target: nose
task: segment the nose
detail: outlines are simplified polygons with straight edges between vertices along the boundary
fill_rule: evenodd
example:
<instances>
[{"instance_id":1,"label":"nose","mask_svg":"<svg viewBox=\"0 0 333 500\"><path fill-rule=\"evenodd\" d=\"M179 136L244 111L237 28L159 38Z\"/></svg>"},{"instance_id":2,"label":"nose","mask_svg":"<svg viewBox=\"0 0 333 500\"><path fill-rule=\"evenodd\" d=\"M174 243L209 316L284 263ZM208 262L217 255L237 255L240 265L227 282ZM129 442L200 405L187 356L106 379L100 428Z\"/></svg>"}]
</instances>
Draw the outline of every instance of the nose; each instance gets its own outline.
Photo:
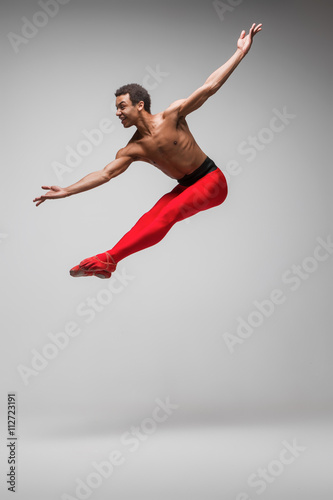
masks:
<instances>
[{"instance_id":1,"label":"nose","mask_svg":"<svg viewBox=\"0 0 333 500\"><path fill-rule=\"evenodd\" d=\"M120 116L121 112L119 109L116 111L116 116Z\"/></svg>"}]
</instances>

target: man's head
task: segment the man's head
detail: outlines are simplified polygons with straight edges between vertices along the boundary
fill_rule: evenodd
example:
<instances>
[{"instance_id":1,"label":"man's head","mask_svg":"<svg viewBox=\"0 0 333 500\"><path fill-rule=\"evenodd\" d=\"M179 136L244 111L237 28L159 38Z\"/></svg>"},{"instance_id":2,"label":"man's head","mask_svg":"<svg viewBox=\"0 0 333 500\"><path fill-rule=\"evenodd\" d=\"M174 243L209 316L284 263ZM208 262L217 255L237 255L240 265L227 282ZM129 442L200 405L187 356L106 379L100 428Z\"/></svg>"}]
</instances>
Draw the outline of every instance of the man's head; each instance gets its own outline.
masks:
<instances>
[{"instance_id":1,"label":"man's head","mask_svg":"<svg viewBox=\"0 0 333 500\"><path fill-rule=\"evenodd\" d=\"M131 83L133 84L128 84L121 87L115 92L116 100L116 106L117 110L116 115L120 117L122 123L126 128L134 125L141 112L144 110L150 114L151 101L149 93L139 84Z\"/></svg>"}]
</instances>

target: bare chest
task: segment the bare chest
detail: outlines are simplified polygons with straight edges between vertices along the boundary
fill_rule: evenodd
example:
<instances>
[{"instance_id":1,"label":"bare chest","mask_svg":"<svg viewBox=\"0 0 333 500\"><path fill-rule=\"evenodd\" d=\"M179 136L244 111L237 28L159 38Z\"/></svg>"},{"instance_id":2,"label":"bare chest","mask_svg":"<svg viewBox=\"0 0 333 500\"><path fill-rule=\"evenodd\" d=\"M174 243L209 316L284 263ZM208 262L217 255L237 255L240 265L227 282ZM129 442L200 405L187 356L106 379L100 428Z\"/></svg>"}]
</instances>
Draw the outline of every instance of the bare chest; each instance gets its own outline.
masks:
<instances>
[{"instance_id":1,"label":"bare chest","mask_svg":"<svg viewBox=\"0 0 333 500\"><path fill-rule=\"evenodd\" d=\"M142 142L143 148L149 153L151 153L163 155L174 152L179 146L182 141L182 136L181 132L178 128L170 126L170 124L161 123L163 124L158 125L151 136L145 137Z\"/></svg>"},{"instance_id":2,"label":"bare chest","mask_svg":"<svg viewBox=\"0 0 333 500\"><path fill-rule=\"evenodd\" d=\"M152 134L143 138L140 142L141 149L144 156L155 163L161 161L162 159L167 160L171 160L176 156L186 149L191 139L191 135L187 129L181 126L176 126L173 124L163 122L154 129Z\"/></svg>"}]
</instances>

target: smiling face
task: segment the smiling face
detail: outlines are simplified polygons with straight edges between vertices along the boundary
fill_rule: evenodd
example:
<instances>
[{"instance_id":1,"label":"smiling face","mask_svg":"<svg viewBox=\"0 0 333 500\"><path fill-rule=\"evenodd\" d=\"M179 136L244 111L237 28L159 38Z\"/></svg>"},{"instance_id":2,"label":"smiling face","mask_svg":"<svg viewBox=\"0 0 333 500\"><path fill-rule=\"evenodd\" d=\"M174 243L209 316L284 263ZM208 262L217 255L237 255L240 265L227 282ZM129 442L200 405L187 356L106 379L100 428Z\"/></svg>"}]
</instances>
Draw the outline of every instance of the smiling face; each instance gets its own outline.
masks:
<instances>
[{"instance_id":1,"label":"smiling face","mask_svg":"<svg viewBox=\"0 0 333 500\"><path fill-rule=\"evenodd\" d=\"M143 101L141 101L134 105L131 100L129 94L123 94L125 95L120 95L116 97L116 106L117 110L115 115L118 116L122 123L125 128L128 128L136 124L137 120L140 115L141 110L145 107Z\"/></svg>"}]
</instances>

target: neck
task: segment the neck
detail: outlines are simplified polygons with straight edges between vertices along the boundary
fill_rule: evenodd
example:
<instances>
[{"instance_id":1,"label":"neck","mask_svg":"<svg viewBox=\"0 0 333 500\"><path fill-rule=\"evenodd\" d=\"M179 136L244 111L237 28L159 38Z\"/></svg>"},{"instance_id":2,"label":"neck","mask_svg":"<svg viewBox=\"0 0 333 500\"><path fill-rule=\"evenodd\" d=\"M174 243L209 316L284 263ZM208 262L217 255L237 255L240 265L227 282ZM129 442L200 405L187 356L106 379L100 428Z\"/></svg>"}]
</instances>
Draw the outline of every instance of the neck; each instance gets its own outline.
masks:
<instances>
[{"instance_id":1,"label":"neck","mask_svg":"<svg viewBox=\"0 0 333 500\"><path fill-rule=\"evenodd\" d=\"M141 113L140 117L139 117L137 122L135 125L142 136L151 135L154 128L154 116L149 113L145 111L145 112Z\"/></svg>"}]
</instances>

